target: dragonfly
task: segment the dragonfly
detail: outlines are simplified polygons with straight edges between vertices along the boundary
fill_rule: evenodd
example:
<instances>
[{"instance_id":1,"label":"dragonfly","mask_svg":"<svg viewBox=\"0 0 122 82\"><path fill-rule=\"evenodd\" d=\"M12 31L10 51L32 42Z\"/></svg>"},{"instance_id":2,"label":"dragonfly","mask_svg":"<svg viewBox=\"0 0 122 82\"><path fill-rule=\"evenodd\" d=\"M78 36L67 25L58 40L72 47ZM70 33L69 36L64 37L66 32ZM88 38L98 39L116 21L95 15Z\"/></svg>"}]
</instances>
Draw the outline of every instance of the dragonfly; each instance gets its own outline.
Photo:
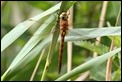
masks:
<instances>
[{"instance_id":1,"label":"dragonfly","mask_svg":"<svg viewBox=\"0 0 122 82\"><path fill-rule=\"evenodd\" d=\"M62 12L59 17L60 19L59 26L60 24L60 36L61 38L60 43L59 52L58 65L58 73L60 74L62 66L63 50L64 52L63 48L64 50L64 43L65 37L69 29L70 25L68 19L70 13L64 12ZM95 21L93 22L97 23L100 21ZM76 25L78 24L73 24ZM35 34L34 36L36 36ZM88 21L88 23L89 23L89 22ZM51 32L52 34L52 31Z\"/></svg>"},{"instance_id":2,"label":"dragonfly","mask_svg":"<svg viewBox=\"0 0 122 82\"><path fill-rule=\"evenodd\" d=\"M65 36L68 30L68 15L70 15L65 12L63 12L60 16L60 33L61 39L60 44L59 57L59 62L58 66L59 68L58 73L60 73L62 64L62 57L63 53L64 41Z\"/></svg>"}]
</instances>

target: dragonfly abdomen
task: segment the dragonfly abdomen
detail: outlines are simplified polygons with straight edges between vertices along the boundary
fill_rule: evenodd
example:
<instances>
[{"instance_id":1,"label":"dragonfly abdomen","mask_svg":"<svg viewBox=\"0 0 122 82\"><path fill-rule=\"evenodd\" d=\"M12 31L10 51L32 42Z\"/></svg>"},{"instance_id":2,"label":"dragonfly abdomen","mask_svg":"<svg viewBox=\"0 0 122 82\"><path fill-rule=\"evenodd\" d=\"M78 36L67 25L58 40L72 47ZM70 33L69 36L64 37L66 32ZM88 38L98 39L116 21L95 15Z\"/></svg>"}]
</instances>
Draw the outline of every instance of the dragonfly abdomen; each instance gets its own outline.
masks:
<instances>
[{"instance_id":1,"label":"dragonfly abdomen","mask_svg":"<svg viewBox=\"0 0 122 82\"><path fill-rule=\"evenodd\" d=\"M60 73L62 64L62 60L63 52L64 44L64 40L66 33L66 31L64 30L62 31L61 32L61 39L60 44L59 57L59 69L58 73Z\"/></svg>"}]
</instances>

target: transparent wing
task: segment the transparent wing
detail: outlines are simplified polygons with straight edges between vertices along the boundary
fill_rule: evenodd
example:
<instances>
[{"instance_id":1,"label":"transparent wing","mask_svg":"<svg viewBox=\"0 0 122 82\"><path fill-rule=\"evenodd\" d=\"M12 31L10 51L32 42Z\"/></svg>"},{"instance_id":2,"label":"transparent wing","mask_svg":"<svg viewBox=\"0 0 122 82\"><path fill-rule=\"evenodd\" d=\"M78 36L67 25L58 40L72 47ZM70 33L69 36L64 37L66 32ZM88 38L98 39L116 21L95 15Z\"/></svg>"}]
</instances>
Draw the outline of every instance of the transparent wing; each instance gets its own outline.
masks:
<instances>
[{"instance_id":1,"label":"transparent wing","mask_svg":"<svg viewBox=\"0 0 122 82\"><path fill-rule=\"evenodd\" d=\"M91 21L93 22L88 22L76 24L72 24L74 25L72 27L70 23L69 25L69 30L71 27L76 28L98 28L98 25L100 21ZM38 21L36 26L40 27L43 27L43 25L48 25L47 28L51 28L52 29L48 29L47 32L43 33L45 34L41 33L41 34L45 36L45 35L49 35L53 34L56 30L54 30L54 27L56 20L51 23L52 24L40 22ZM34 34L33 33L29 34L26 38L35 37L33 36L38 36L39 34L38 33ZM106 26L106 23L105 25L106 22L104 22L104 26ZM31 31L30 29L31 33L33 30ZM33 21L32 19L31 21ZM39 25L40 25L41 26L39 26ZM37 28L37 30L38 30L38 29Z\"/></svg>"}]
</instances>

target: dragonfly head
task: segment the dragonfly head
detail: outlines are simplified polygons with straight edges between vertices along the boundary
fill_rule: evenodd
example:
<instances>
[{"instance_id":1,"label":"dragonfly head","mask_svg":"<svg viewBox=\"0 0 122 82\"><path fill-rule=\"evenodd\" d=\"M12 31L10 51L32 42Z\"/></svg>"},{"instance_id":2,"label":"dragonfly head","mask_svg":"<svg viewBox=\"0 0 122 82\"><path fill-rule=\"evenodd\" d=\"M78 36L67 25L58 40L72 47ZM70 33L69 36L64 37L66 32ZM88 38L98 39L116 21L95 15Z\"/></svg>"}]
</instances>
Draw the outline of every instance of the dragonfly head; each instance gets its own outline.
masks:
<instances>
[{"instance_id":1,"label":"dragonfly head","mask_svg":"<svg viewBox=\"0 0 122 82\"><path fill-rule=\"evenodd\" d=\"M63 20L67 20L68 18L68 14L65 12L64 12L60 15L60 19Z\"/></svg>"}]
</instances>

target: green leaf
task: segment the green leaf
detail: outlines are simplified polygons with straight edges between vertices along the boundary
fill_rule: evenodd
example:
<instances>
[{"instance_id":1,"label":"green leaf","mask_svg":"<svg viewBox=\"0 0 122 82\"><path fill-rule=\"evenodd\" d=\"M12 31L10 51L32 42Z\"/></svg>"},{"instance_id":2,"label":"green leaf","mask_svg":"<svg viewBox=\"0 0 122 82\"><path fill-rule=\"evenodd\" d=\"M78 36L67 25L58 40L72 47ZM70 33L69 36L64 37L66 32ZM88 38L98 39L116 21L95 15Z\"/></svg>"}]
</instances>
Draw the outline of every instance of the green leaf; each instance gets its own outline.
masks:
<instances>
[{"instance_id":1,"label":"green leaf","mask_svg":"<svg viewBox=\"0 0 122 82\"><path fill-rule=\"evenodd\" d=\"M70 29L68 35L71 36L67 38L71 38L69 39L73 41L84 40L98 37L107 36L120 36L121 34L121 26L117 26L119 27L114 27L100 28L92 28L88 29L84 28L80 29Z\"/></svg>"},{"instance_id":2,"label":"green leaf","mask_svg":"<svg viewBox=\"0 0 122 82\"><path fill-rule=\"evenodd\" d=\"M101 64L97 66L96 66L92 69L90 71L90 79L92 79L98 81L104 81L105 79L106 68L106 64L105 63L107 62Z\"/></svg>"},{"instance_id":3,"label":"green leaf","mask_svg":"<svg viewBox=\"0 0 122 82\"><path fill-rule=\"evenodd\" d=\"M110 57L114 55L119 52L120 52L121 48L122 47L118 48L112 51L102 55L98 57L94 58L83 64L75 68L70 72L65 74L59 78L55 80L58 81L62 81L67 80L73 76L77 75L92 68L101 64L104 62Z\"/></svg>"},{"instance_id":4,"label":"green leaf","mask_svg":"<svg viewBox=\"0 0 122 82\"><path fill-rule=\"evenodd\" d=\"M94 43L92 43L88 41L78 41L73 43L75 43L75 45L81 46L93 52L97 52L99 54L103 54L109 51L109 48L106 46L102 44L97 45Z\"/></svg>"},{"instance_id":5,"label":"green leaf","mask_svg":"<svg viewBox=\"0 0 122 82\"><path fill-rule=\"evenodd\" d=\"M112 81L121 81L121 68L120 68L112 74L113 78L112 76Z\"/></svg>"},{"instance_id":6,"label":"green leaf","mask_svg":"<svg viewBox=\"0 0 122 82\"><path fill-rule=\"evenodd\" d=\"M68 12L67 11L72 5L75 5L73 4L77 2L75 1L63 1L61 7L60 8L60 12ZM60 14L61 14L62 13L60 13Z\"/></svg>"},{"instance_id":7,"label":"green leaf","mask_svg":"<svg viewBox=\"0 0 122 82\"><path fill-rule=\"evenodd\" d=\"M38 35L36 36L32 36L30 39L23 48L18 54L11 64L7 70L5 74L8 72L22 60L31 50L32 49L37 45L39 41L41 41L44 37L49 35L51 28L47 28L47 26L51 23L52 24L53 19L54 21L54 16L52 16L48 19L46 19L48 20L44 22L48 22L48 24L46 23L42 24L42 26L40 26L39 30L38 28L34 35Z\"/></svg>"},{"instance_id":8,"label":"green leaf","mask_svg":"<svg viewBox=\"0 0 122 82\"><path fill-rule=\"evenodd\" d=\"M27 3L37 8L45 10L51 7L51 5L52 7L54 2L52 3L49 1L26 1Z\"/></svg>"},{"instance_id":9,"label":"green leaf","mask_svg":"<svg viewBox=\"0 0 122 82\"><path fill-rule=\"evenodd\" d=\"M46 16L51 14L52 13L56 11L60 8L61 3L60 3L56 5L44 12L40 14L25 21L19 24L13 29L2 38L1 43L1 52L5 49L10 45L24 33L28 28L42 18Z\"/></svg>"},{"instance_id":10,"label":"green leaf","mask_svg":"<svg viewBox=\"0 0 122 82\"><path fill-rule=\"evenodd\" d=\"M109 36L108 38L110 38L112 40L113 39L114 40L114 44L115 46L120 47L121 46L121 36L111 37ZM114 39L113 38L114 38Z\"/></svg>"}]
</instances>

